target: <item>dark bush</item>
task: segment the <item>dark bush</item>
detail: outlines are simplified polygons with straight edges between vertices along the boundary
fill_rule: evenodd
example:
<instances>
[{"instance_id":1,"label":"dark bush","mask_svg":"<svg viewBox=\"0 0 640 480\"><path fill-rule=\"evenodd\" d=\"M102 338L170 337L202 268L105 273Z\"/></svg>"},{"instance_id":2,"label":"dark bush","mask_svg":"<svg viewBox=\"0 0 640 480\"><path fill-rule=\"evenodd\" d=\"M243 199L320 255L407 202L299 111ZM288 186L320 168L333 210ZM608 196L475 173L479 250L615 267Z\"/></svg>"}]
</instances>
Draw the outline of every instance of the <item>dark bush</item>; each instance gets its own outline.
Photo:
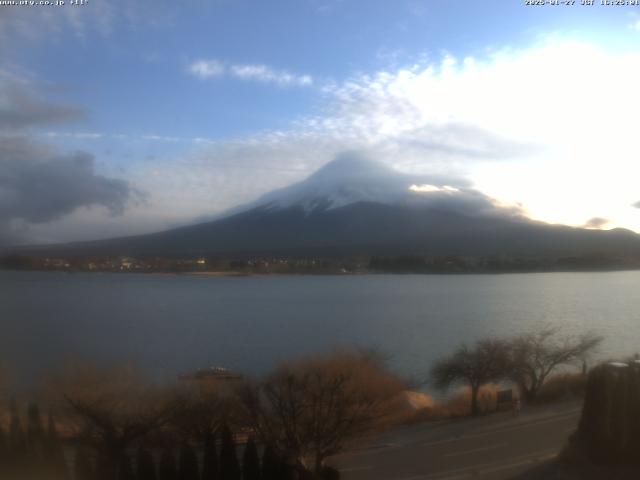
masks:
<instances>
[{"instance_id":1,"label":"dark bush","mask_svg":"<svg viewBox=\"0 0 640 480\"><path fill-rule=\"evenodd\" d=\"M205 441L203 459L202 480L216 480L220 479L218 458L216 446L216 439L215 435L209 435Z\"/></svg>"},{"instance_id":2,"label":"dark bush","mask_svg":"<svg viewBox=\"0 0 640 480\"><path fill-rule=\"evenodd\" d=\"M136 468L138 480L155 480L157 479L155 463L152 454L147 450L141 447L138 451L136 463Z\"/></svg>"},{"instance_id":3,"label":"dark bush","mask_svg":"<svg viewBox=\"0 0 640 480\"><path fill-rule=\"evenodd\" d=\"M130 458L127 454L123 454L120 459L118 470L118 474L117 476L118 480L136 480L136 477L134 473Z\"/></svg>"},{"instance_id":4,"label":"dark bush","mask_svg":"<svg viewBox=\"0 0 640 480\"><path fill-rule=\"evenodd\" d=\"M224 424L222 431L222 439L220 455L220 475L223 480L240 480L240 468L237 456L235 444L232 433L228 426Z\"/></svg>"},{"instance_id":5,"label":"dark bush","mask_svg":"<svg viewBox=\"0 0 640 480\"><path fill-rule=\"evenodd\" d=\"M322 480L340 480L340 472L336 469L332 467L327 466L323 466L321 472L320 471L320 476Z\"/></svg>"},{"instance_id":6,"label":"dark bush","mask_svg":"<svg viewBox=\"0 0 640 480\"><path fill-rule=\"evenodd\" d=\"M177 468L176 467L175 459L171 450L167 448L163 450L161 455L160 460L158 472L158 480L178 480Z\"/></svg>"},{"instance_id":7,"label":"dark bush","mask_svg":"<svg viewBox=\"0 0 640 480\"><path fill-rule=\"evenodd\" d=\"M198 461L196 453L192 446L187 445L182 447L180 452L178 474L180 480L199 480Z\"/></svg>"},{"instance_id":8,"label":"dark bush","mask_svg":"<svg viewBox=\"0 0 640 480\"><path fill-rule=\"evenodd\" d=\"M581 450L586 457L594 463L614 465L623 464L640 464L640 397L640 364L632 362L628 364L616 363L603 364L591 370L587 381L584 405L577 433L573 437L572 448Z\"/></svg>"},{"instance_id":9,"label":"dark bush","mask_svg":"<svg viewBox=\"0 0 640 480\"><path fill-rule=\"evenodd\" d=\"M244 451L243 458L242 472L243 480L260 480L260 463L256 445L253 439L249 437Z\"/></svg>"}]
</instances>

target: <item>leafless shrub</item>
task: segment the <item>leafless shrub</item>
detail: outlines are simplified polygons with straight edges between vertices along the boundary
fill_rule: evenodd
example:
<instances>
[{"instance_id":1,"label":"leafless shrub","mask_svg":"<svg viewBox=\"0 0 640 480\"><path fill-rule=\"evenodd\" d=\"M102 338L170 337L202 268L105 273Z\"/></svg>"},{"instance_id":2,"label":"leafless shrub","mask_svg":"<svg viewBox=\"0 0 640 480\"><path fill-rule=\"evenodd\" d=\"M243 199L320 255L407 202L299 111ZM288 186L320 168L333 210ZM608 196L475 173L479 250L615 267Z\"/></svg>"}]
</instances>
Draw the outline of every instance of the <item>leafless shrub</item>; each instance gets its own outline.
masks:
<instances>
[{"instance_id":1,"label":"leafless shrub","mask_svg":"<svg viewBox=\"0 0 640 480\"><path fill-rule=\"evenodd\" d=\"M471 390L468 388L464 388L451 397L442 402L437 402L430 406L417 410L413 416L407 420L407 423L413 424L428 421L437 421L469 416L471 413ZM495 412L496 408L496 395L499 388L495 385L489 384L479 388L478 399L479 413L483 414Z\"/></svg>"},{"instance_id":2,"label":"leafless shrub","mask_svg":"<svg viewBox=\"0 0 640 480\"><path fill-rule=\"evenodd\" d=\"M192 442L201 447L212 441L225 424L230 425L241 425L242 409L239 405L239 396L234 392L220 392L213 388L203 389L196 385L180 385L176 390L177 410L170 423L170 427L181 440Z\"/></svg>"},{"instance_id":3,"label":"leafless shrub","mask_svg":"<svg viewBox=\"0 0 640 480\"><path fill-rule=\"evenodd\" d=\"M561 329L554 327L545 327L536 332L521 335L510 340L511 362L509 377L518 385L527 402L534 401L550 374L563 365L568 365L583 361L589 354L595 350L602 341L602 337L589 332L578 336L562 335Z\"/></svg>"},{"instance_id":4,"label":"leafless shrub","mask_svg":"<svg viewBox=\"0 0 640 480\"><path fill-rule=\"evenodd\" d=\"M384 426L389 417L392 400L404 389L403 383L383 368L378 357L360 353L343 352L327 356L311 358L281 366L263 382L246 388L243 396L244 404L253 427L265 443L272 446L284 455L301 470L320 472L326 458L342 451L349 442Z\"/></svg>"},{"instance_id":5,"label":"leafless shrub","mask_svg":"<svg viewBox=\"0 0 640 480\"><path fill-rule=\"evenodd\" d=\"M472 415L477 415L481 413L478 399L481 387L491 382L499 381L507 377L510 370L510 347L505 341L497 339L478 340L471 348L465 345L460 346L453 354L437 361L431 370L431 377L433 385L440 389L445 390L454 385L464 385L470 387L470 410Z\"/></svg>"},{"instance_id":6,"label":"leafless shrub","mask_svg":"<svg viewBox=\"0 0 640 480\"><path fill-rule=\"evenodd\" d=\"M539 391L536 397L536 403L545 403L552 402L574 397L583 397L586 385L586 376L581 373L561 373L549 377Z\"/></svg>"},{"instance_id":7,"label":"leafless shrub","mask_svg":"<svg viewBox=\"0 0 640 480\"><path fill-rule=\"evenodd\" d=\"M149 433L162 427L174 416L178 405L174 393L170 390L149 384L138 372L131 368L101 368L93 366L83 366L68 370L57 376L48 393L54 399L61 395L67 405L58 407L65 410L68 425L72 430L72 434L84 445L89 447L94 451L101 470L107 475L113 475L123 454L133 443Z\"/></svg>"}]
</instances>

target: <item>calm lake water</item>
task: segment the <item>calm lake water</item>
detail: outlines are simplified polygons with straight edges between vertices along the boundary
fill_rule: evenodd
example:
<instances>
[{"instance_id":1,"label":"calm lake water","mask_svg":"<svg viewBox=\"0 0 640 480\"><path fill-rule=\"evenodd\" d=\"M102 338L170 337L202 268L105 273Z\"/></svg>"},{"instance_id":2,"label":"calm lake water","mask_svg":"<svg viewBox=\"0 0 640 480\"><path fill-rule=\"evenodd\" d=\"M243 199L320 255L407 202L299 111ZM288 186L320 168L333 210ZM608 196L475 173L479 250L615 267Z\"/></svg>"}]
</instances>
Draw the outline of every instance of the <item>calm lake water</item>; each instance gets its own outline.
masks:
<instances>
[{"instance_id":1,"label":"calm lake water","mask_svg":"<svg viewBox=\"0 0 640 480\"><path fill-rule=\"evenodd\" d=\"M493 334L506 335L529 330L544 323L562 324L569 333L592 329L607 338L599 354L604 357L640 352L640 272L477 275L270 276L260 277L203 277L184 275L115 274L77 274L0 271L0 362L8 364L22 382L32 383L40 374L68 361L132 362L160 378L173 378L177 373L213 365L257 375L266 372L282 360L305 353L323 351L336 347L377 347L392 355L392 366L402 374L423 377L433 360L462 342Z\"/></svg>"}]
</instances>

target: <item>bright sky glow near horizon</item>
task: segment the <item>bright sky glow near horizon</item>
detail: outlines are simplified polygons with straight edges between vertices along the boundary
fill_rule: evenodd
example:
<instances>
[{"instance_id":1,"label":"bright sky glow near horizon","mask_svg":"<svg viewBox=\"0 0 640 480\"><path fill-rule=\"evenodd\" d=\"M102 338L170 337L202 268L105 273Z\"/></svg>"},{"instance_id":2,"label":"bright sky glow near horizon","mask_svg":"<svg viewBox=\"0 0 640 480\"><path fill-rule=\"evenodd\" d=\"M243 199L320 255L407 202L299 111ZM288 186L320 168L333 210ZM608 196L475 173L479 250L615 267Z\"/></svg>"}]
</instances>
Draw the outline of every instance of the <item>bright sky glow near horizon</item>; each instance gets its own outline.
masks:
<instances>
[{"instance_id":1,"label":"bright sky glow near horizon","mask_svg":"<svg viewBox=\"0 0 640 480\"><path fill-rule=\"evenodd\" d=\"M466 178L475 188L507 205L519 204L534 220L604 228L623 227L640 232L640 150L637 115L640 110L640 7L622 6L524 6L524 1L310 0L196 0L192 2L92 0L83 6L0 6L0 243L82 240L157 231L203 219L301 179L345 151L356 151L406 172Z\"/></svg>"}]
</instances>

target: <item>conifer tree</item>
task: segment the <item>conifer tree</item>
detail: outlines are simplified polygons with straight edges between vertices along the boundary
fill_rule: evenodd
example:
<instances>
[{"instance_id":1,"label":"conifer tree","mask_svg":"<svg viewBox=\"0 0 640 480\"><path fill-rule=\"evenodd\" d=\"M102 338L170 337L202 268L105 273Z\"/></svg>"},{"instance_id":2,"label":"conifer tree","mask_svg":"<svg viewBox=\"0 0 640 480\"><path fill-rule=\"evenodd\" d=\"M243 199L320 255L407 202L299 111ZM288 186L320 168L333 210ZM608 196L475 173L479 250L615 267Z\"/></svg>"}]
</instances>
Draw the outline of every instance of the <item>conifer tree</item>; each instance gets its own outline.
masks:
<instances>
[{"instance_id":1,"label":"conifer tree","mask_svg":"<svg viewBox=\"0 0 640 480\"><path fill-rule=\"evenodd\" d=\"M216 444L216 439L215 434L211 435L208 435L205 441L204 447L203 466L201 480L220 480L219 465Z\"/></svg>"},{"instance_id":2,"label":"conifer tree","mask_svg":"<svg viewBox=\"0 0 640 480\"><path fill-rule=\"evenodd\" d=\"M75 452L74 471L74 476L75 480L96 480L96 474L93 461L86 448L77 447Z\"/></svg>"},{"instance_id":3,"label":"conifer tree","mask_svg":"<svg viewBox=\"0 0 640 480\"><path fill-rule=\"evenodd\" d=\"M271 446L267 445L263 452L262 463L262 480L280 480L281 463L279 458L276 454L274 450Z\"/></svg>"},{"instance_id":4,"label":"conifer tree","mask_svg":"<svg viewBox=\"0 0 640 480\"><path fill-rule=\"evenodd\" d=\"M175 463L175 459L171 450L167 448L162 451L159 465L158 476L158 480L178 480L176 464Z\"/></svg>"},{"instance_id":5,"label":"conifer tree","mask_svg":"<svg viewBox=\"0 0 640 480\"><path fill-rule=\"evenodd\" d=\"M137 457L136 466L138 480L157 480L156 470L155 463L153 457L149 451L141 447L138 451Z\"/></svg>"},{"instance_id":6,"label":"conifer tree","mask_svg":"<svg viewBox=\"0 0 640 480\"><path fill-rule=\"evenodd\" d=\"M27 463L27 454L26 441L17 405L14 399L12 399L10 407L9 452L9 462L15 472L21 475L25 474L24 470Z\"/></svg>"},{"instance_id":7,"label":"conifer tree","mask_svg":"<svg viewBox=\"0 0 640 480\"><path fill-rule=\"evenodd\" d=\"M234 441L232 433L227 424L225 424L222 429L222 439L220 457L220 472L221 480L240 480L241 475Z\"/></svg>"},{"instance_id":8,"label":"conifer tree","mask_svg":"<svg viewBox=\"0 0 640 480\"><path fill-rule=\"evenodd\" d=\"M27 442L30 453L39 457L43 456L44 452L45 435L41 415L37 404L28 404L27 415Z\"/></svg>"},{"instance_id":9,"label":"conifer tree","mask_svg":"<svg viewBox=\"0 0 640 480\"><path fill-rule=\"evenodd\" d=\"M243 455L242 474L243 480L260 480L260 463L257 448L253 438L250 437L247 442Z\"/></svg>"},{"instance_id":10,"label":"conifer tree","mask_svg":"<svg viewBox=\"0 0 640 480\"><path fill-rule=\"evenodd\" d=\"M67 478L67 467L61 443L58 434L55 421L52 412L49 410L47 425L47 429L44 441L44 462L51 473L52 477L56 479L63 479Z\"/></svg>"},{"instance_id":11,"label":"conifer tree","mask_svg":"<svg viewBox=\"0 0 640 480\"><path fill-rule=\"evenodd\" d=\"M9 449L7 436L1 424L0 425L0 478L3 478L8 475L9 463L8 465L9 455Z\"/></svg>"},{"instance_id":12,"label":"conifer tree","mask_svg":"<svg viewBox=\"0 0 640 480\"><path fill-rule=\"evenodd\" d=\"M306 470L301 472L299 470L297 477L295 474L296 472L293 466L283 457L279 457L279 473L277 478L280 480L308 480L308 478L313 478L312 473Z\"/></svg>"},{"instance_id":13,"label":"conifer tree","mask_svg":"<svg viewBox=\"0 0 640 480\"><path fill-rule=\"evenodd\" d=\"M178 473L180 480L199 480L199 476L198 459L195 450L189 445L184 445L181 449L179 459L179 464Z\"/></svg>"},{"instance_id":14,"label":"conifer tree","mask_svg":"<svg viewBox=\"0 0 640 480\"><path fill-rule=\"evenodd\" d=\"M97 450L95 465L95 480L110 480L117 479L119 466L121 460L121 456L115 457L116 458L115 462L113 454L107 454L102 448Z\"/></svg>"},{"instance_id":15,"label":"conifer tree","mask_svg":"<svg viewBox=\"0 0 640 480\"><path fill-rule=\"evenodd\" d=\"M9 443L12 453L16 451L23 451L25 447L25 441L18 409L17 405L14 399L12 399L10 405L10 420Z\"/></svg>"},{"instance_id":16,"label":"conifer tree","mask_svg":"<svg viewBox=\"0 0 640 480\"><path fill-rule=\"evenodd\" d=\"M137 480L134 473L129 455L125 453L121 456L118 468L118 472L117 479L120 480Z\"/></svg>"}]
</instances>

